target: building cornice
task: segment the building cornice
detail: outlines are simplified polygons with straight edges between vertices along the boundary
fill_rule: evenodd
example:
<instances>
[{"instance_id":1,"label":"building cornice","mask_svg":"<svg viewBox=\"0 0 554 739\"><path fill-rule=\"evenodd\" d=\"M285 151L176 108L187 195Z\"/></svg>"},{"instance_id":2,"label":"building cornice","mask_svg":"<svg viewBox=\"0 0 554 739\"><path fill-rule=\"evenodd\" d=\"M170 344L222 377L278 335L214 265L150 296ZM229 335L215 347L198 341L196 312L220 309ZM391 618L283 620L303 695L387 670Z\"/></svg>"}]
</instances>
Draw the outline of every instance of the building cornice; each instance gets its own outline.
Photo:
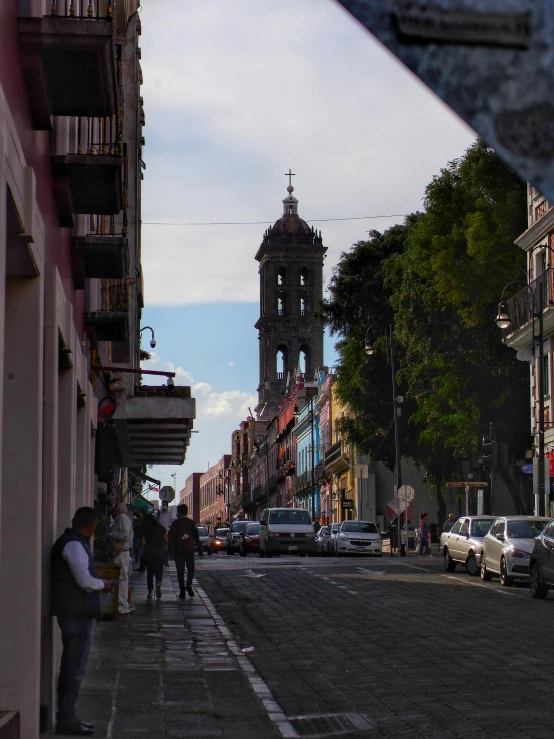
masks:
<instances>
[{"instance_id":1,"label":"building cornice","mask_svg":"<svg viewBox=\"0 0 554 739\"><path fill-rule=\"evenodd\" d=\"M551 231L554 229L554 208L550 208L545 215L516 239L514 243L522 249L527 250L533 246Z\"/></svg>"}]
</instances>

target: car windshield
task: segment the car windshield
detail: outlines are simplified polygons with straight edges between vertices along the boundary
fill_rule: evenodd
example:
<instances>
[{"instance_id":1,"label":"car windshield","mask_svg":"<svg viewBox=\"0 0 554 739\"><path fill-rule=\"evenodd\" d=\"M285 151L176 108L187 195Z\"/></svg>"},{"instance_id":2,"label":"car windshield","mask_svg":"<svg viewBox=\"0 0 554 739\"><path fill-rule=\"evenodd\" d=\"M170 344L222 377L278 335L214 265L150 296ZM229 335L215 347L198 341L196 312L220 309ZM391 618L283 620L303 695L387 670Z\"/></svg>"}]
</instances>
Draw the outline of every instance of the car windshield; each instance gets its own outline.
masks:
<instances>
[{"instance_id":1,"label":"car windshield","mask_svg":"<svg viewBox=\"0 0 554 739\"><path fill-rule=\"evenodd\" d=\"M247 525L247 521L238 521L233 523L232 528L231 530L236 533L240 533L244 531Z\"/></svg>"},{"instance_id":2,"label":"car windshield","mask_svg":"<svg viewBox=\"0 0 554 739\"><path fill-rule=\"evenodd\" d=\"M508 521L508 538L527 539L532 539L539 535L543 529L546 522L540 521L529 521L522 520L518 521Z\"/></svg>"},{"instance_id":3,"label":"car windshield","mask_svg":"<svg viewBox=\"0 0 554 739\"><path fill-rule=\"evenodd\" d=\"M327 534L329 530L328 526L322 526L317 534L321 537Z\"/></svg>"},{"instance_id":4,"label":"car windshield","mask_svg":"<svg viewBox=\"0 0 554 739\"><path fill-rule=\"evenodd\" d=\"M271 511L269 515L269 524L305 524L309 525L311 521L308 511L301 509L292 509L288 510Z\"/></svg>"},{"instance_id":5,"label":"car windshield","mask_svg":"<svg viewBox=\"0 0 554 739\"><path fill-rule=\"evenodd\" d=\"M207 537L208 535L208 534L207 530L203 527L198 527L199 536L202 537Z\"/></svg>"},{"instance_id":6,"label":"car windshield","mask_svg":"<svg viewBox=\"0 0 554 739\"><path fill-rule=\"evenodd\" d=\"M377 524L365 522L346 522L342 524L341 532L345 532L368 533L378 533L378 529L376 525Z\"/></svg>"},{"instance_id":7,"label":"car windshield","mask_svg":"<svg viewBox=\"0 0 554 739\"><path fill-rule=\"evenodd\" d=\"M215 534L217 538L218 537L226 537L226 536L229 531L229 529L227 528L221 528L217 529Z\"/></svg>"},{"instance_id":8,"label":"car windshield","mask_svg":"<svg viewBox=\"0 0 554 739\"><path fill-rule=\"evenodd\" d=\"M471 535L475 537L485 537L489 530L494 519L477 519L472 521L471 526Z\"/></svg>"},{"instance_id":9,"label":"car windshield","mask_svg":"<svg viewBox=\"0 0 554 739\"><path fill-rule=\"evenodd\" d=\"M249 524L246 526L245 533L247 535L259 535L259 524L257 523Z\"/></svg>"}]
</instances>

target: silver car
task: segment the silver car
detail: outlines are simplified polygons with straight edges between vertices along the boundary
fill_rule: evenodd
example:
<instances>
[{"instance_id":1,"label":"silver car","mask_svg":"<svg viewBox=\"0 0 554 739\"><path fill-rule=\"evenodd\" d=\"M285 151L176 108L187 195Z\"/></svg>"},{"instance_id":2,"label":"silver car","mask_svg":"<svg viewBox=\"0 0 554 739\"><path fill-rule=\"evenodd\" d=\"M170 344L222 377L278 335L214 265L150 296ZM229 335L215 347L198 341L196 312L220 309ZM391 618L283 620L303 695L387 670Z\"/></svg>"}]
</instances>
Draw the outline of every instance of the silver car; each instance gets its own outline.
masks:
<instances>
[{"instance_id":1,"label":"silver car","mask_svg":"<svg viewBox=\"0 0 554 739\"><path fill-rule=\"evenodd\" d=\"M329 529L328 525L325 525L320 527L320 528L316 534L315 538L316 548L316 553L318 556L322 556L322 543L325 536L328 535Z\"/></svg>"},{"instance_id":2,"label":"silver car","mask_svg":"<svg viewBox=\"0 0 554 739\"><path fill-rule=\"evenodd\" d=\"M456 521L450 531L442 532L440 540L440 549L444 558L444 566L447 572L454 571L458 563L464 565L469 575L476 576L480 574L481 557L484 538L496 517L488 516L482 516L463 516Z\"/></svg>"},{"instance_id":3,"label":"silver car","mask_svg":"<svg viewBox=\"0 0 554 739\"><path fill-rule=\"evenodd\" d=\"M210 539L208 531L205 527L198 526L198 530L199 534L200 542L202 546L202 550L206 552L211 555L212 551L210 543Z\"/></svg>"},{"instance_id":4,"label":"silver car","mask_svg":"<svg viewBox=\"0 0 554 739\"><path fill-rule=\"evenodd\" d=\"M533 545L535 537L539 535L550 519L544 517L524 516L507 516L496 519L484 539L483 554L481 560L481 578L485 581L490 580L493 574L498 574L502 585L509 586L513 584L514 579L529 580L529 558Z\"/></svg>"},{"instance_id":5,"label":"silver car","mask_svg":"<svg viewBox=\"0 0 554 739\"><path fill-rule=\"evenodd\" d=\"M328 528L328 530L322 539L321 546L321 550L322 556L330 556L336 553L335 544L336 537L339 533L341 524L339 523L332 523Z\"/></svg>"},{"instance_id":6,"label":"silver car","mask_svg":"<svg viewBox=\"0 0 554 739\"><path fill-rule=\"evenodd\" d=\"M342 523L340 530L335 540L335 547L337 556L352 554L370 554L382 557L382 540L377 525L372 522L354 520L350 520Z\"/></svg>"}]
</instances>

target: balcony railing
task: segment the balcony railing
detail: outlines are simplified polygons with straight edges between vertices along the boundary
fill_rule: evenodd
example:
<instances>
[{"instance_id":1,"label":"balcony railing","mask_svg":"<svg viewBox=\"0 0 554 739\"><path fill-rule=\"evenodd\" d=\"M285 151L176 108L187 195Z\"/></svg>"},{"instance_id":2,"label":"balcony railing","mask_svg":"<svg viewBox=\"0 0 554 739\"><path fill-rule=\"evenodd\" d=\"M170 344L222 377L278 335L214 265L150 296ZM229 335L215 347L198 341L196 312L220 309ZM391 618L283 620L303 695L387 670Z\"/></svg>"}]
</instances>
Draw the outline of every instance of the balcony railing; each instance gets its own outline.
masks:
<instances>
[{"instance_id":1,"label":"balcony railing","mask_svg":"<svg viewBox=\"0 0 554 739\"><path fill-rule=\"evenodd\" d=\"M300 493L309 489L311 489L311 471L309 472L305 472L295 478L293 488L296 493Z\"/></svg>"},{"instance_id":2,"label":"balcony railing","mask_svg":"<svg viewBox=\"0 0 554 739\"><path fill-rule=\"evenodd\" d=\"M102 281L102 297L101 302L103 311L127 312L129 306L128 291L128 285L126 279L107 279Z\"/></svg>"},{"instance_id":3,"label":"balcony railing","mask_svg":"<svg viewBox=\"0 0 554 739\"><path fill-rule=\"evenodd\" d=\"M538 309L540 292L542 291L543 304L544 309L554 305L554 270L550 268L544 271L540 276L530 283L528 288L523 289L507 301L507 312L511 320L511 324L508 328L503 330L503 336L506 336L520 329L533 319L534 308Z\"/></svg>"}]
</instances>

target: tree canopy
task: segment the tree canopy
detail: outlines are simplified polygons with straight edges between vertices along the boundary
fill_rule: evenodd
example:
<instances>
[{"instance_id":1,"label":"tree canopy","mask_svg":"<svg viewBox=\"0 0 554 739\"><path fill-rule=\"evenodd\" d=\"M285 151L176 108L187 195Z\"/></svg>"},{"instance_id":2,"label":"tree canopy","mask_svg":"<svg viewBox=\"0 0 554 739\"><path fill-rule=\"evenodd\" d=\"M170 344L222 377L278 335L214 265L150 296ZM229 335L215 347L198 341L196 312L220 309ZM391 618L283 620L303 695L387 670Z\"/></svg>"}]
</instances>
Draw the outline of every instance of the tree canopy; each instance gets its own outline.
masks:
<instances>
[{"instance_id":1,"label":"tree canopy","mask_svg":"<svg viewBox=\"0 0 554 739\"><path fill-rule=\"evenodd\" d=\"M460 461L479 447L481 435L490 422L496 422L500 436L519 454L529 439L528 365L517 360L514 351L503 346L500 332L494 323L498 301L505 283L520 278L525 254L512 242L526 227L526 187L481 140L477 140L461 158L449 163L427 186L423 212L410 215L404 222L381 233L375 231L342 254L329 285L329 298L320 305L319 316L336 336L340 361L337 372L339 396L354 411L343 427L348 436L375 461L382 460L391 468L394 464L394 442L392 436L392 395L391 372L386 359L385 333L393 325L399 391L405 398L401 428L402 453L420 466L436 491L448 477L458 475ZM369 327L377 352L369 358L364 354L364 338Z\"/></svg>"}]
</instances>

